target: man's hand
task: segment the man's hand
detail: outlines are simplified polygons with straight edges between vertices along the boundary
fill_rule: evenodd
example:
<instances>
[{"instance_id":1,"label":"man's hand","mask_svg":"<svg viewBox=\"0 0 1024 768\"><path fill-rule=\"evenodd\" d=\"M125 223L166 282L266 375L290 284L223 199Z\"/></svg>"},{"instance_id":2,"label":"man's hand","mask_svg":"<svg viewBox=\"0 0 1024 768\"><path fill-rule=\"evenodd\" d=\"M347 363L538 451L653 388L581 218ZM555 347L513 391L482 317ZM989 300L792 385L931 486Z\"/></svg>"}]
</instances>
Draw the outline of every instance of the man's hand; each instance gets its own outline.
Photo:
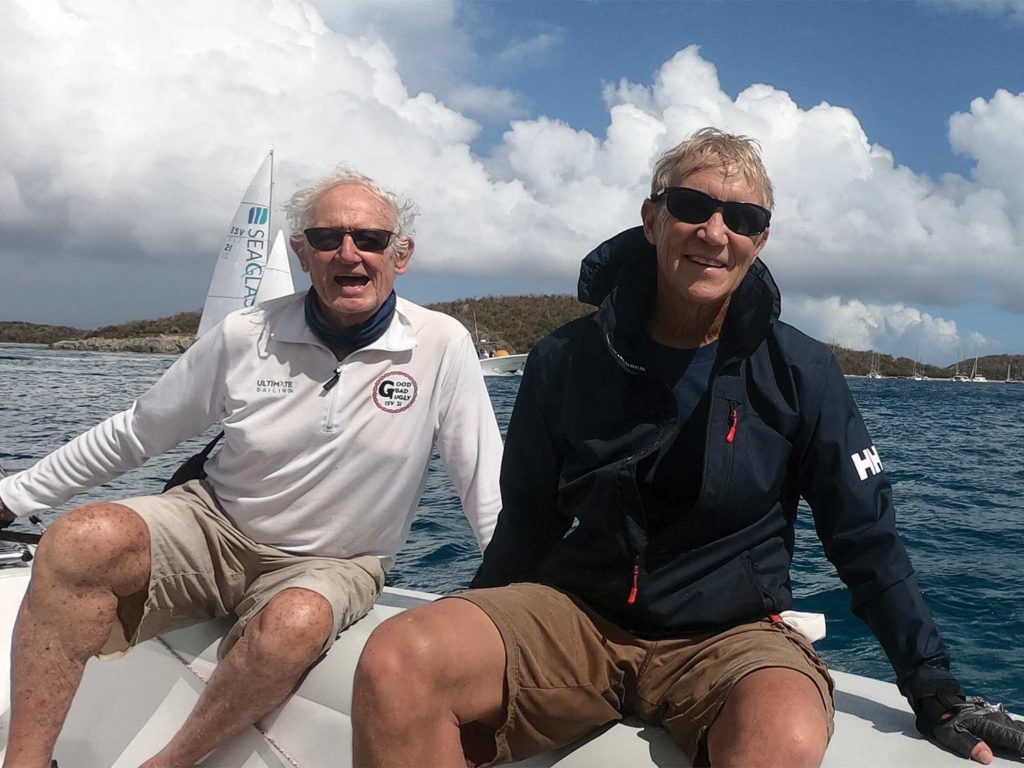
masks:
<instances>
[{"instance_id":1,"label":"man's hand","mask_svg":"<svg viewBox=\"0 0 1024 768\"><path fill-rule=\"evenodd\" d=\"M1024 723L1012 719L1005 711L1001 704L992 704L979 697L968 697L945 712L932 729L932 735L939 744L965 758L969 757L980 763L987 764L993 760L992 748L1005 750L1024 760Z\"/></svg>"},{"instance_id":2,"label":"man's hand","mask_svg":"<svg viewBox=\"0 0 1024 768\"><path fill-rule=\"evenodd\" d=\"M8 509L4 503L2 498L0 498L0 529L6 528L17 519L13 512Z\"/></svg>"}]
</instances>

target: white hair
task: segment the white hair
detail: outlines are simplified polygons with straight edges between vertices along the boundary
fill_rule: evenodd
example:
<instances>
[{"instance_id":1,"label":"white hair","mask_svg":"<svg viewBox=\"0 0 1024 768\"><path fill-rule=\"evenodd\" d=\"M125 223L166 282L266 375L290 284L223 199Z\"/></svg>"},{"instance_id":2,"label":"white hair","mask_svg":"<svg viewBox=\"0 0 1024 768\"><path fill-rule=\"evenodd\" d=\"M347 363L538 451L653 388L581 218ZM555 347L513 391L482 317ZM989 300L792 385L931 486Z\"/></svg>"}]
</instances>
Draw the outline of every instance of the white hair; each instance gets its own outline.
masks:
<instances>
[{"instance_id":1,"label":"white hair","mask_svg":"<svg viewBox=\"0 0 1024 768\"><path fill-rule=\"evenodd\" d=\"M395 213L395 232L391 244L398 256L402 256L408 251L415 233L415 219L418 214L417 206L410 200L384 189L373 180L345 164L340 164L335 172L306 187L296 191L283 207L292 231L292 237L304 237L303 231L312 224L316 206L325 194L339 186L354 185L362 187L393 209Z\"/></svg>"}]
</instances>

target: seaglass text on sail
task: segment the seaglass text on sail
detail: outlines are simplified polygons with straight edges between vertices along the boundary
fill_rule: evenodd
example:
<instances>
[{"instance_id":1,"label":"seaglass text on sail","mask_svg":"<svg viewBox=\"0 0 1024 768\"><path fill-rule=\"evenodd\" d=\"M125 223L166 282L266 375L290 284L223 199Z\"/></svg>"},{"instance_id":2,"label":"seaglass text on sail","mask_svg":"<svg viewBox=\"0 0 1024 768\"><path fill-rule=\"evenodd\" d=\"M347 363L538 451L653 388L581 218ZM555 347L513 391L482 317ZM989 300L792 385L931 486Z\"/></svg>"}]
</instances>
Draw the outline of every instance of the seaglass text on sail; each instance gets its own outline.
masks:
<instances>
[{"instance_id":1,"label":"seaglass text on sail","mask_svg":"<svg viewBox=\"0 0 1024 768\"><path fill-rule=\"evenodd\" d=\"M267 261L268 231L256 225L265 224L268 218L269 209L259 206L253 206L249 212L249 228L232 225L221 257L225 257L234 250L235 245L243 245L246 250L246 257L242 265L242 282L244 287L243 306L248 307L254 306Z\"/></svg>"}]
</instances>

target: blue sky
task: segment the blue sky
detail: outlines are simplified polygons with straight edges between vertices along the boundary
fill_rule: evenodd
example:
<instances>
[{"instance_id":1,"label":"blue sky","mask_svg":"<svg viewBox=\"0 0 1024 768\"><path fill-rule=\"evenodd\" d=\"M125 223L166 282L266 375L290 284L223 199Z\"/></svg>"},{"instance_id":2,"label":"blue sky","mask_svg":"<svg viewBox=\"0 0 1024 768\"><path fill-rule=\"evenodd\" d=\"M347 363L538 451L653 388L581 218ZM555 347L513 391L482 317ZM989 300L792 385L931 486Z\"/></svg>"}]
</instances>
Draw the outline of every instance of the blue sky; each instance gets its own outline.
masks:
<instances>
[{"instance_id":1,"label":"blue sky","mask_svg":"<svg viewBox=\"0 0 1024 768\"><path fill-rule=\"evenodd\" d=\"M215 6L193 0L157 8L36 0L13 0L0 40L8 54L0 68L0 147L8 159L0 178L0 318L92 326L198 308L236 200L269 147L276 149L280 196L345 160L416 201L422 207L414 266L398 287L420 302L490 294L573 292L579 259L602 239L634 223L654 157L690 131L710 123L759 138L779 194L771 241L763 254L783 288L784 317L818 338L944 363L971 354L1024 351L1024 66L1024 0L944 0L933 2L533 2L224 0Z\"/></svg>"},{"instance_id":2,"label":"blue sky","mask_svg":"<svg viewBox=\"0 0 1024 768\"><path fill-rule=\"evenodd\" d=\"M990 97L997 88L1024 92L1024 23L1011 23L1006 15L991 16L950 4L878 0L871 2L790 0L786 2L593 2L526 0L472 6L473 32L483 59L482 70L494 84L524 92L533 110L598 133L607 125L607 111L600 97L600 85L623 78L644 82L670 56L689 45L700 45L702 55L716 65L724 91L733 95L753 82L766 82L786 91L805 108L822 101L851 108L872 140L890 148L900 162L936 176L946 172L968 173L971 163L951 152L945 124L952 113L965 110L974 97ZM510 62L492 54L503 50L509 39L528 40L547 33L553 41L528 61Z\"/></svg>"}]
</instances>

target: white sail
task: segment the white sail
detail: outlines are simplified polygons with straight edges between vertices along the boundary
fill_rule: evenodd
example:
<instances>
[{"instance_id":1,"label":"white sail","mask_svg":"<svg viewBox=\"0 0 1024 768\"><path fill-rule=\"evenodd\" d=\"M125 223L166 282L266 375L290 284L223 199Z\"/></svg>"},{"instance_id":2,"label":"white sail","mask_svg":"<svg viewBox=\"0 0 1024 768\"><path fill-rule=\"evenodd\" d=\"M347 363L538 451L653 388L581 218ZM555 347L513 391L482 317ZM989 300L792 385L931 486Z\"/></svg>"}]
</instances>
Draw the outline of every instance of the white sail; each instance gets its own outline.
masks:
<instances>
[{"instance_id":1,"label":"white sail","mask_svg":"<svg viewBox=\"0 0 1024 768\"><path fill-rule=\"evenodd\" d=\"M262 302L292 294L296 292L293 281L287 247L283 231L279 229L276 234L257 294L257 301Z\"/></svg>"},{"instance_id":2,"label":"white sail","mask_svg":"<svg viewBox=\"0 0 1024 768\"><path fill-rule=\"evenodd\" d=\"M201 336L221 321L229 312L255 304L267 264L269 248L273 153L271 151L255 175L238 208L217 261L206 299L197 335Z\"/></svg>"}]
</instances>

